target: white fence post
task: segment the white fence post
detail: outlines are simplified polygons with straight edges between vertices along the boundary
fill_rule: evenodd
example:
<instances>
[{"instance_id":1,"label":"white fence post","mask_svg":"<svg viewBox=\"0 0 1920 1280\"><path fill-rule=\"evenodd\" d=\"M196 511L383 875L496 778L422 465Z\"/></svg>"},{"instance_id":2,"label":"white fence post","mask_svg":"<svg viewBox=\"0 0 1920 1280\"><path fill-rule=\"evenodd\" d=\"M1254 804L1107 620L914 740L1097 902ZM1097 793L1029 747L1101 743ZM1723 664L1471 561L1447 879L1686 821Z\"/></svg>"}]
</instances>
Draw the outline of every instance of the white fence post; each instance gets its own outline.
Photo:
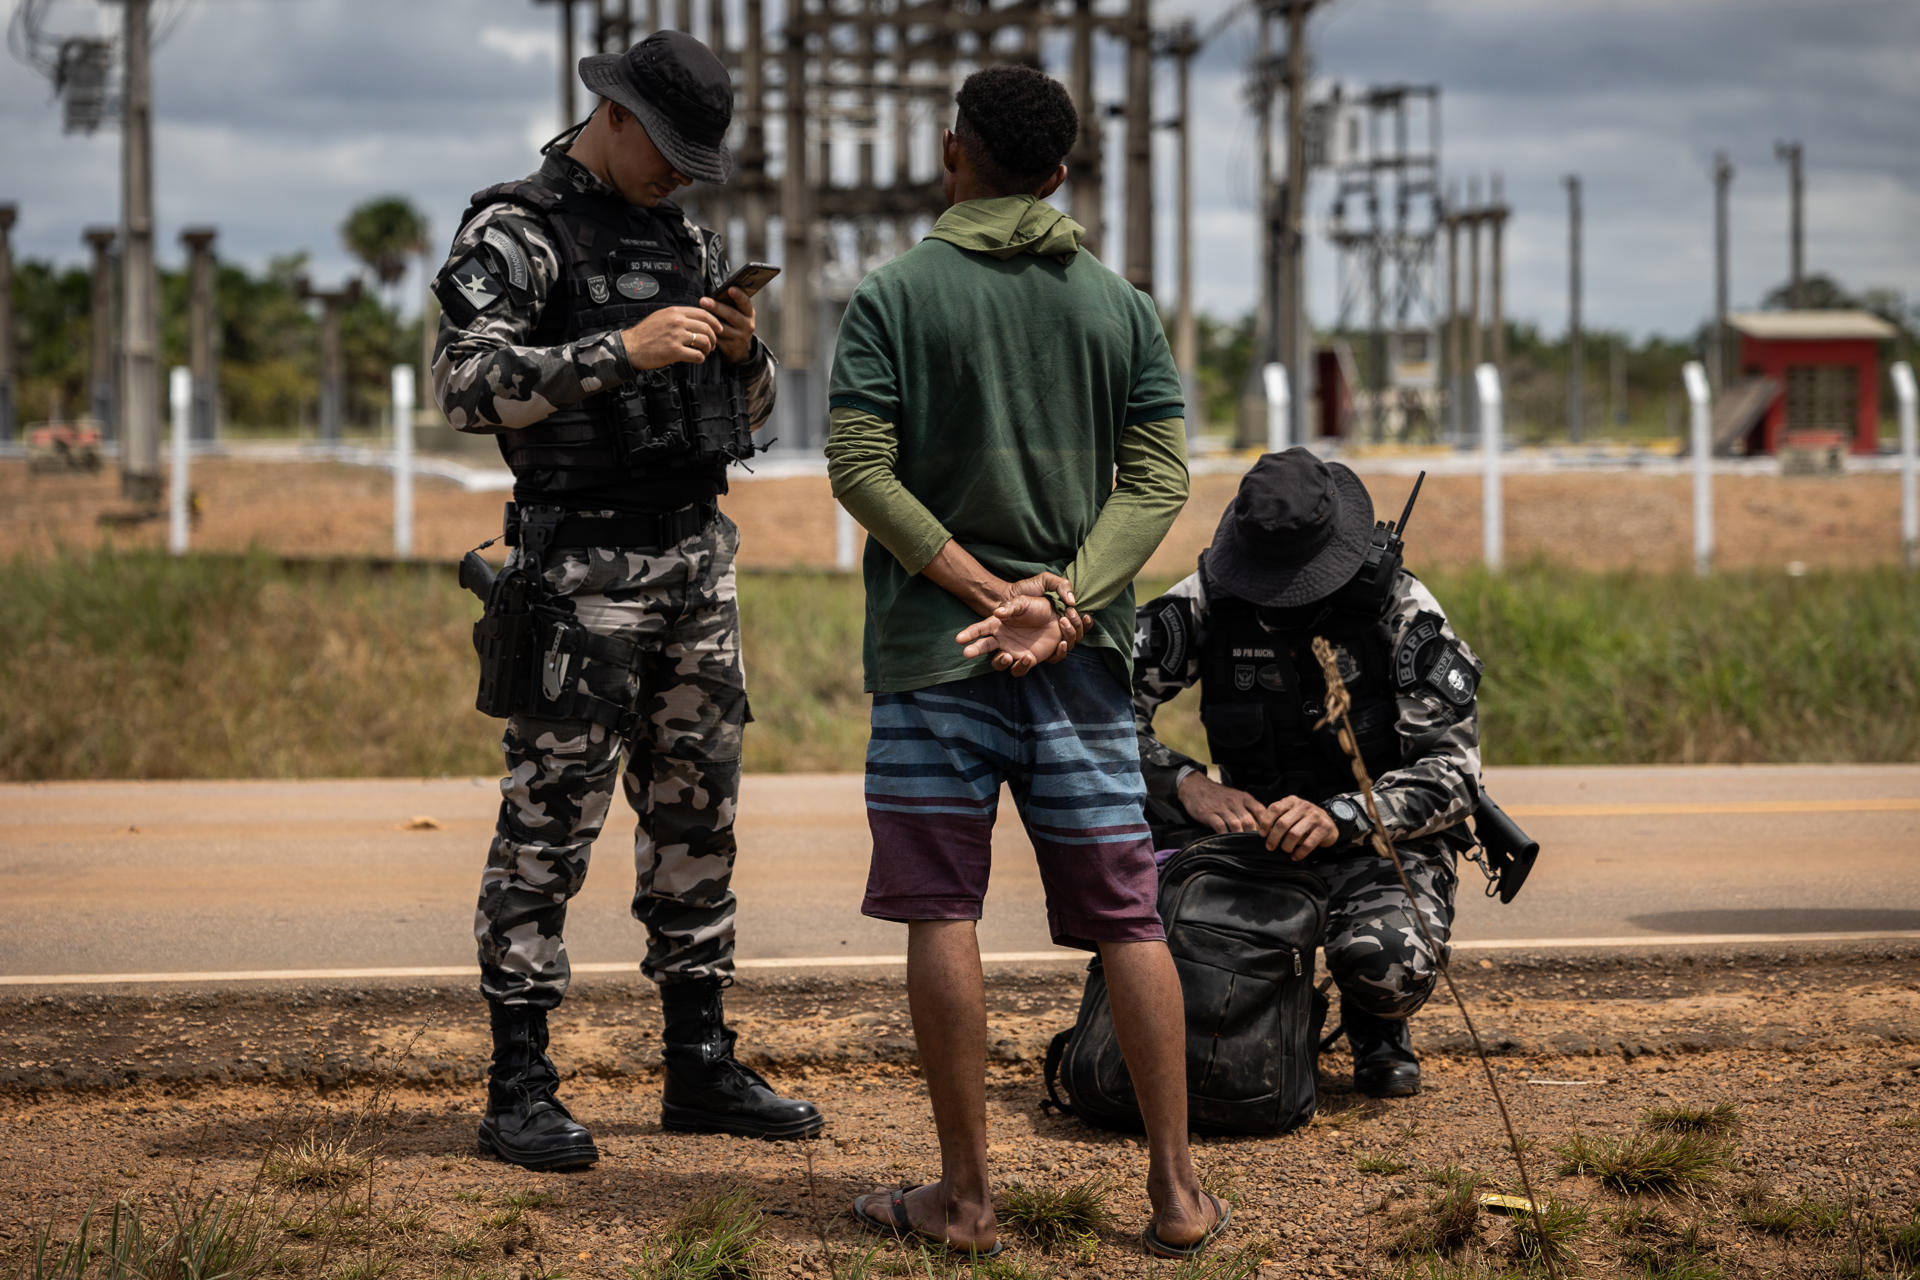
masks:
<instances>
[{"instance_id":1,"label":"white fence post","mask_svg":"<svg viewBox=\"0 0 1920 1280\"><path fill-rule=\"evenodd\" d=\"M1290 390L1286 366L1277 362L1265 364L1262 371L1267 408L1267 452L1283 452L1290 444Z\"/></svg>"},{"instance_id":2,"label":"white fence post","mask_svg":"<svg viewBox=\"0 0 1920 1280\"><path fill-rule=\"evenodd\" d=\"M414 454L413 443L415 381L414 369L409 363L391 367L391 399L394 478L394 549L396 558L405 559L412 555L414 502L413 483Z\"/></svg>"},{"instance_id":3,"label":"white fence post","mask_svg":"<svg viewBox=\"0 0 1920 1280\"><path fill-rule=\"evenodd\" d=\"M1503 562L1502 494L1501 489L1501 452L1503 440L1503 398L1498 369L1490 363L1482 363L1474 371L1477 395L1483 466L1483 538L1485 563L1489 571L1501 570Z\"/></svg>"},{"instance_id":4,"label":"white fence post","mask_svg":"<svg viewBox=\"0 0 1920 1280\"><path fill-rule=\"evenodd\" d=\"M835 567L842 572L851 572L856 566L857 534L857 523L846 509L835 502Z\"/></svg>"},{"instance_id":5,"label":"white fence post","mask_svg":"<svg viewBox=\"0 0 1920 1280\"><path fill-rule=\"evenodd\" d=\"M1683 379L1690 404L1690 445L1692 456L1695 572L1703 578L1710 572L1714 548L1714 529L1711 472L1712 445L1711 436L1711 389L1703 365L1697 361L1689 361L1682 367Z\"/></svg>"},{"instance_id":6,"label":"white fence post","mask_svg":"<svg viewBox=\"0 0 1920 1280\"><path fill-rule=\"evenodd\" d=\"M187 553L189 538L189 450L193 396L193 378L189 368L176 366L170 371L169 390L171 421L171 488L169 506L169 550L176 556Z\"/></svg>"},{"instance_id":7,"label":"white fence post","mask_svg":"<svg viewBox=\"0 0 1920 1280\"><path fill-rule=\"evenodd\" d=\"M1920 447L1916 440L1916 418L1920 411L1920 387L1916 386L1915 370L1909 362L1901 361L1891 367L1892 380L1898 402L1901 467L1901 509L1903 554L1906 568L1910 572L1920 569L1920 500L1916 496L1916 454Z\"/></svg>"}]
</instances>

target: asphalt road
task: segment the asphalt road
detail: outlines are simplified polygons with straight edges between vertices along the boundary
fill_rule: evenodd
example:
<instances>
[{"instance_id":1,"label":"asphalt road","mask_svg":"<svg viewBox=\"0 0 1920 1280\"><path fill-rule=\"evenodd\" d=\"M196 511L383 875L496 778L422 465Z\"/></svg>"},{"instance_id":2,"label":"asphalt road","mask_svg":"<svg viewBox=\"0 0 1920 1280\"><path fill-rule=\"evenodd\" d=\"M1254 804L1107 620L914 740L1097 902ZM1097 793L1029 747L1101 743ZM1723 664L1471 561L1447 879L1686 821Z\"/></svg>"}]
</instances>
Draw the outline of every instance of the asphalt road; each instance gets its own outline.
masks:
<instances>
[{"instance_id":1,"label":"asphalt road","mask_svg":"<svg viewBox=\"0 0 1920 1280\"><path fill-rule=\"evenodd\" d=\"M458 979L473 973L472 906L498 800L495 779L16 784L0 786L0 937L0 984L240 981L359 972ZM1523 895L1509 907L1483 897L1478 870L1465 864L1456 940L1462 947L1614 946L1693 939L1920 932L1920 766L1502 769L1489 772L1488 788L1544 847ZM904 928L858 914L869 848L858 776L768 775L746 780L739 826L740 957L748 966L805 970L884 962L904 951ZM641 930L629 917L631 821L617 803L584 890L571 907L567 939L580 978L632 970L644 948ZM995 834L996 872L979 938L989 956L1074 959L1050 947L1032 858L1009 805Z\"/></svg>"}]
</instances>

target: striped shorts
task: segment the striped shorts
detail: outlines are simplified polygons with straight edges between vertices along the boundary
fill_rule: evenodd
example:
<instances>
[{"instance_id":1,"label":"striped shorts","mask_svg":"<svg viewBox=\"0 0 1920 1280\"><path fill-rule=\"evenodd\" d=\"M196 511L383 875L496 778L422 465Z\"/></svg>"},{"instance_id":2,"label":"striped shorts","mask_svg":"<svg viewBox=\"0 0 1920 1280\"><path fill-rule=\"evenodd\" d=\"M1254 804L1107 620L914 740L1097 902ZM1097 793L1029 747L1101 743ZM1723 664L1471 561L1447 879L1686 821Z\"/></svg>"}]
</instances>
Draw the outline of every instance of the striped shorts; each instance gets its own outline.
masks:
<instances>
[{"instance_id":1,"label":"striped shorts","mask_svg":"<svg viewBox=\"0 0 1920 1280\"><path fill-rule=\"evenodd\" d=\"M1050 933L1056 944L1091 949L1099 942L1158 941L1166 936L1156 910L1157 874L1143 808L1144 796L1129 692L1098 653L1083 648L1022 678L992 673L874 698L866 773L866 802L874 847L863 914L893 921L978 920L988 883L993 829L1002 781L1008 785L1037 857L1046 897Z\"/></svg>"}]
</instances>

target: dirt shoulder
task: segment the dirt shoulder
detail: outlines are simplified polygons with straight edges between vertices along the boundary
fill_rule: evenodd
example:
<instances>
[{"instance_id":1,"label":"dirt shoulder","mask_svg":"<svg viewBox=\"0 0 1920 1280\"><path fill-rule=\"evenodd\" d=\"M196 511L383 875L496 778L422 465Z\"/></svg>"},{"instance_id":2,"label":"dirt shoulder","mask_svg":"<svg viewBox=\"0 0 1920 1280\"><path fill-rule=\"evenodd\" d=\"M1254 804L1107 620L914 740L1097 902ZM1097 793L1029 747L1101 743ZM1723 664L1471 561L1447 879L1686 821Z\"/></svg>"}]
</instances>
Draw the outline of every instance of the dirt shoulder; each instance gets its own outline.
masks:
<instances>
[{"instance_id":1,"label":"dirt shoulder","mask_svg":"<svg viewBox=\"0 0 1920 1280\"><path fill-rule=\"evenodd\" d=\"M272 463L214 457L196 462L192 484L201 508L191 538L195 550L234 553L252 548L291 557L383 557L393 554L393 482L386 472L316 460ZM1679 571L1692 566L1691 482L1686 476L1609 472L1517 473L1503 480L1505 555L1512 564L1538 559L1585 570ZM1828 478L1749 474L1715 477L1716 564L1724 568L1855 568L1896 562L1900 554L1898 478L1891 473L1864 473ZM35 475L21 461L0 462L0 555L46 555L104 545L164 547L168 536L165 516L132 523L115 473ZM832 568L835 554L835 508L824 476L737 480L722 506L742 529L741 566L748 569ZM1480 481L1475 476L1439 475L1427 480L1413 524L1409 563L1420 571L1476 565L1482 556ZM467 493L450 482L422 475L415 484L415 556L448 562L498 531L503 493ZM1190 501L1146 571L1152 577L1179 577L1190 571L1236 489L1237 474L1195 476ZM1371 473L1363 459L1355 465L1370 485L1382 518L1397 512L1412 483L1405 477Z\"/></svg>"},{"instance_id":2,"label":"dirt shoulder","mask_svg":"<svg viewBox=\"0 0 1920 1280\"><path fill-rule=\"evenodd\" d=\"M262 1207L285 1272L335 1273L347 1258L381 1259L391 1274L498 1280L557 1275L627 1279L691 1200L735 1188L764 1214L758 1277L926 1273L918 1257L891 1245L855 1268L869 1244L842 1211L856 1192L935 1177L937 1156L898 979L750 980L728 1002L749 1058L830 1116L822 1141L772 1144L664 1133L658 1126L657 1004L643 983L583 983L553 1022L567 1101L602 1141L603 1160L582 1174L534 1174L477 1158L472 1145L487 1044L470 990L404 986L117 994L30 993L0 1000L0 1106L15 1141L0 1178L0 1257L18 1257L46 1222L67 1234L86 1207L220 1193ZM1788 949L1724 948L1561 956L1506 954L1463 961L1457 977L1529 1150L1535 1192L1587 1211L1571 1246L1586 1275L1647 1275L1650 1258L1688 1256L1726 1276L1823 1275L1860 1258L1892 1264L1885 1233L1920 1212L1920 943L1889 942ZM1391 1275L1393 1240L1429 1215L1430 1176L1454 1165L1512 1183L1503 1132L1457 1011L1438 998L1415 1024L1427 1082L1419 1097L1382 1104L1352 1093L1343 1048L1322 1058L1320 1118L1283 1138L1198 1140L1202 1180L1235 1205L1234 1229L1217 1253L1241 1275ZM1059 1189L1088 1177L1109 1178L1116 1221L1083 1250L1047 1255L1015 1235L999 1276L1160 1276L1138 1249L1146 1158L1137 1141L1041 1110L1045 1042L1071 1021L1081 985L1077 970L992 974L988 1119L999 1184ZM1626 1197L1585 1174L1561 1174L1557 1145L1630 1136L1651 1107L1709 1108L1726 1102L1738 1115L1726 1164L1691 1194ZM267 1155L308 1138L377 1152L351 1196L261 1178ZM1455 1259L1506 1266L1512 1226L1490 1217L1473 1224ZM1799 1205L1798 1226L1762 1209Z\"/></svg>"}]
</instances>

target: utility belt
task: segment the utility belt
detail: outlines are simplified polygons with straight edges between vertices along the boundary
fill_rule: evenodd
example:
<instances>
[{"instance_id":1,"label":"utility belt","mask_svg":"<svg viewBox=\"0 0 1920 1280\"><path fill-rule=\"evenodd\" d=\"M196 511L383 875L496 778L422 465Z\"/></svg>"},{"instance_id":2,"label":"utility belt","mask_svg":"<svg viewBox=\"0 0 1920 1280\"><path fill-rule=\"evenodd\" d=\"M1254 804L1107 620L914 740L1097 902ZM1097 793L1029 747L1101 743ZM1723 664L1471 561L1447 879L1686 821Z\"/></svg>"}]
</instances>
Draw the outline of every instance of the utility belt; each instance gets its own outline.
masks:
<instances>
[{"instance_id":1,"label":"utility belt","mask_svg":"<svg viewBox=\"0 0 1920 1280\"><path fill-rule=\"evenodd\" d=\"M523 526L527 527L526 543L534 559L543 560L546 550L604 547L639 550L664 550L702 531L718 517L718 504L710 501L690 504L668 512L612 516L593 516L566 512L546 507L523 507L517 501L505 504L502 540L510 547L523 546ZM536 517L545 529L541 545L533 546L530 519ZM537 517L523 516L523 512L538 513ZM557 519L547 515L556 511Z\"/></svg>"},{"instance_id":2,"label":"utility belt","mask_svg":"<svg viewBox=\"0 0 1920 1280\"><path fill-rule=\"evenodd\" d=\"M584 664L605 664L633 674L645 649L640 643L594 634L553 601L544 583L543 568L551 551L589 547L658 550L670 547L705 528L718 515L715 503L698 503L656 515L603 517L579 515L557 507L506 504L504 541L522 551L511 567L497 574L477 553L494 541L467 553L460 565L459 582L483 601L483 616L473 626L473 641L480 664L476 708L489 716L525 715L543 719L588 721L630 738L638 724L639 684L628 679L629 696L618 702L587 690L579 676Z\"/></svg>"}]
</instances>

